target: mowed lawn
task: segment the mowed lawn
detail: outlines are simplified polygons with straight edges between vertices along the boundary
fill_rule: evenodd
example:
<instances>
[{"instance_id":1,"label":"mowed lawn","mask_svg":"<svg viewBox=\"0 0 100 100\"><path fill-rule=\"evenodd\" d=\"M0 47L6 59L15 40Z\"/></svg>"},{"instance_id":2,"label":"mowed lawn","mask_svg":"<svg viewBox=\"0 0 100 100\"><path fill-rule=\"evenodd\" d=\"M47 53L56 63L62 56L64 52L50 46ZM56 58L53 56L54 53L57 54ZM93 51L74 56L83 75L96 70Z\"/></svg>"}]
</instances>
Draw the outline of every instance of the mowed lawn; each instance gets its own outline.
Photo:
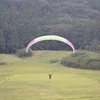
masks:
<instances>
[{"instance_id":1,"label":"mowed lawn","mask_svg":"<svg viewBox=\"0 0 100 100\"><path fill-rule=\"evenodd\" d=\"M0 100L100 100L100 71L85 70L69 68L64 66L60 65L60 61L64 56L68 56L73 52L63 51L34 51L33 53L33 57L28 58L20 59L13 55L6 55L0 55L0 60L2 56L3 60L8 64L5 65L0 65ZM50 80L48 76L49 72L50 73L52 74L52 78ZM53 61L58 61L54 63L52 63L50 62Z\"/></svg>"}]
</instances>

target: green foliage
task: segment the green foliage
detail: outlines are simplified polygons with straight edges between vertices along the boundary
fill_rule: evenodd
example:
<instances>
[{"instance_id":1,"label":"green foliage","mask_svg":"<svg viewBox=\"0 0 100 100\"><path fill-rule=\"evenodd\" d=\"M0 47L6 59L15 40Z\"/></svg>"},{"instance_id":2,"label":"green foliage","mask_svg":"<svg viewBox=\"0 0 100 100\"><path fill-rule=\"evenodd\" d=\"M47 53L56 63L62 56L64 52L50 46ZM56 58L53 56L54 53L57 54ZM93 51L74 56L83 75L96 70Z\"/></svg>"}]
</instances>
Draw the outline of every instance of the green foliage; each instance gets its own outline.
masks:
<instances>
[{"instance_id":1,"label":"green foliage","mask_svg":"<svg viewBox=\"0 0 100 100\"><path fill-rule=\"evenodd\" d=\"M85 49L93 51L100 52L100 20L96 20L100 15L100 1L98 0L80 0L82 1L76 0L28 0L0 0L0 53L14 53L19 49L25 48L29 41L39 36L44 35L50 34L63 36L63 37L67 38L72 41L76 48L77 49ZM56 50L63 49L67 50L70 49L63 44L54 42L44 43L43 41L40 46L39 44L35 49L40 48L46 49L50 49L54 50L56 47ZM46 46L44 47L41 45L45 45Z\"/></svg>"},{"instance_id":2,"label":"green foliage","mask_svg":"<svg viewBox=\"0 0 100 100\"><path fill-rule=\"evenodd\" d=\"M100 0L88 0L88 3L91 8L95 9L100 11Z\"/></svg>"},{"instance_id":3,"label":"green foliage","mask_svg":"<svg viewBox=\"0 0 100 100\"><path fill-rule=\"evenodd\" d=\"M27 54L25 50L26 49L21 49L19 50L15 53L18 57L23 58L24 57L28 57L32 56L32 50L30 48Z\"/></svg>"},{"instance_id":4,"label":"green foliage","mask_svg":"<svg viewBox=\"0 0 100 100\"><path fill-rule=\"evenodd\" d=\"M6 48L6 44L5 41L2 30L0 28L0 53L4 53Z\"/></svg>"},{"instance_id":5,"label":"green foliage","mask_svg":"<svg viewBox=\"0 0 100 100\"><path fill-rule=\"evenodd\" d=\"M85 69L100 70L100 55L99 54L94 56L93 55L95 54L85 51L77 51L76 53L72 54L68 57L66 57L61 60L61 64L65 66L76 68Z\"/></svg>"}]
</instances>

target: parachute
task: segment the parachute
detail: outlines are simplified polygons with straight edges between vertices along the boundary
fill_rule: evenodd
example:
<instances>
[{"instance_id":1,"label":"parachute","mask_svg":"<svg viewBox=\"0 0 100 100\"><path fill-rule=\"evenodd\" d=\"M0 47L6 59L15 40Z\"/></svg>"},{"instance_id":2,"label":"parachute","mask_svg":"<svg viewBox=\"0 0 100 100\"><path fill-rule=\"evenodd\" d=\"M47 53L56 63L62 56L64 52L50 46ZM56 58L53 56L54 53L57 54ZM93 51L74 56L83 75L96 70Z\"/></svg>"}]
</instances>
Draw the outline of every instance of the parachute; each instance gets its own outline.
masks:
<instances>
[{"instance_id":1,"label":"parachute","mask_svg":"<svg viewBox=\"0 0 100 100\"><path fill-rule=\"evenodd\" d=\"M30 47L31 46L36 43L41 41L48 40L55 40L63 42L67 44L72 48L74 54L75 52L75 48L73 44L68 40L60 36L52 35L44 35L46 36L41 36L36 38L30 42L29 43L26 48L26 52L27 54L28 50Z\"/></svg>"}]
</instances>

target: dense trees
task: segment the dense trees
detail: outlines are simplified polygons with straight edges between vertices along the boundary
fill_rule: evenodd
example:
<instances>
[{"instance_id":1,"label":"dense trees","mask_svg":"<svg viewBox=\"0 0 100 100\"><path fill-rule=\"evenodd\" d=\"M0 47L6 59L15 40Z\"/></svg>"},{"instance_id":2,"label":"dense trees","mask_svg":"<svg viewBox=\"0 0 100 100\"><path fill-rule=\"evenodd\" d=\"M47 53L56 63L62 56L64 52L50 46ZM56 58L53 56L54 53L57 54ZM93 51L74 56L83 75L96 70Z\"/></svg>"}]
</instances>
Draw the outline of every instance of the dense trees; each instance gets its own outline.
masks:
<instances>
[{"instance_id":1,"label":"dense trees","mask_svg":"<svg viewBox=\"0 0 100 100\"><path fill-rule=\"evenodd\" d=\"M72 41L76 48L77 49L84 49L91 50L99 52L100 50L100 22L99 18L100 14L100 6L99 8L100 1L98 0L92 1L94 0L80 0L82 1L76 0L8 0L0 0L0 53L14 53L19 49L25 48L28 43L30 40L42 35L51 34L59 35L69 39L71 41ZM69 47L65 46L65 44L55 41L45 41L40 43L39 43L34 46L34 49L55 49L57 50L62 49L66 50L70 49Z\"/></svg>"}]
</instances>

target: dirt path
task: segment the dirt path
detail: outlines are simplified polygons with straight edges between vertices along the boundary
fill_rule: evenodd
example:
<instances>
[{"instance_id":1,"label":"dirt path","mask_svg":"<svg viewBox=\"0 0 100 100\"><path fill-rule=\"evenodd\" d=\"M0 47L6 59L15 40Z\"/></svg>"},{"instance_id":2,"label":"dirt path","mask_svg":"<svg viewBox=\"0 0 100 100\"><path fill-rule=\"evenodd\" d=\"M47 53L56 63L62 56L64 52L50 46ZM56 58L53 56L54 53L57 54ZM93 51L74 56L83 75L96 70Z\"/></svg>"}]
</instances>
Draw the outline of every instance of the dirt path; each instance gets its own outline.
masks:
<instances>
[{"instance_id":1,"label":"dirt path","mask_svg":"<svg viewBox=\"0 0 100 100\"><path fill-rule=\"evenodd\" d=\"M10 79L12 75L8 75L10 76L7 76L4 80L0 82L0 84L2 84L6 82Z\"/></svg>"}]
</instances>

